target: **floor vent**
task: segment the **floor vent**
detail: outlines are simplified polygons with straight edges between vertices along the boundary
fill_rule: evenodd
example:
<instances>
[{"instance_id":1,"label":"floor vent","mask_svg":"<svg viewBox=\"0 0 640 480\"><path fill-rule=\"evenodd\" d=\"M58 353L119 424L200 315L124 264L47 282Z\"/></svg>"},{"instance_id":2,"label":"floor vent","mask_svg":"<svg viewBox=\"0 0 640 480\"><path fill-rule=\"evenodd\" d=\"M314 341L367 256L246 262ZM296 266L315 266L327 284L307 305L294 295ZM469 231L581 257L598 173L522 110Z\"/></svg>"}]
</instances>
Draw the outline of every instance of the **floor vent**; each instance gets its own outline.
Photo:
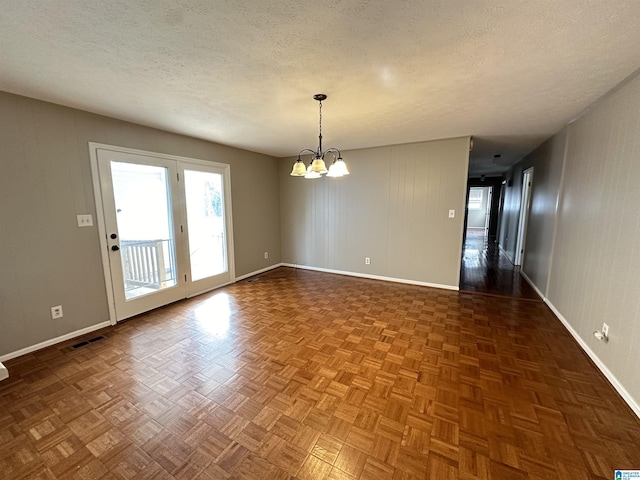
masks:
<instances>
[{"instance_id":1,"label":"floor vent","mask_svg":"<svg viewBox=\"0 0 640 480\"><path fill-rule=\"evenodd\" d=\"M90 344L104 339L106 337L102 336L98 336L93 338L76 344L71 347L73 349L77 349Z\"/></svg>"}]
</instances>

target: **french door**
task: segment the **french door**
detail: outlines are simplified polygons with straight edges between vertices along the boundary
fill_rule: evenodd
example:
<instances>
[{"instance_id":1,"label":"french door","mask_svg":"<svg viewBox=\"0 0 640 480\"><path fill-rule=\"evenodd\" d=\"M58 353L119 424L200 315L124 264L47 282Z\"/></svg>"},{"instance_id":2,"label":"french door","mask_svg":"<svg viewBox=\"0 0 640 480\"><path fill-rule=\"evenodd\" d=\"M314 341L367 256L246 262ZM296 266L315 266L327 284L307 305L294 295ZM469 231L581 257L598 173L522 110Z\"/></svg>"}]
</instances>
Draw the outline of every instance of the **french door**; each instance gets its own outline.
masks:
<instances>
[{"instance_id":1,"label":"french door","mask_svg":"<svg viewBox=\"0 0 640 480\"><path fill-rule=\"evenodd\" d=\"M231 213L229 196L229 165L194 160L91 143L90 146L103 259L112 319L118 321L169 303L228 284L234 280L231 240Z\"/></svg>"}]
</instances>

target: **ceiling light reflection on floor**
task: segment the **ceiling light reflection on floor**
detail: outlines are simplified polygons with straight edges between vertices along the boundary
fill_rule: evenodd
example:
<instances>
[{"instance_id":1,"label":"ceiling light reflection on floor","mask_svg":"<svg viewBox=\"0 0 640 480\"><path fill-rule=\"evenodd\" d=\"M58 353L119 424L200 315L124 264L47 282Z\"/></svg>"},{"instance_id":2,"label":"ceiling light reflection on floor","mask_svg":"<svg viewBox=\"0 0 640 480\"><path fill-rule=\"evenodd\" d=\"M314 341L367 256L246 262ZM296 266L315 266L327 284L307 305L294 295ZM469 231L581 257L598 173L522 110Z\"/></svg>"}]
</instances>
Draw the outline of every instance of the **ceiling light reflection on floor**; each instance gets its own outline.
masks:
<instances>
[{"instance_id":1,"label":"ceiling light reflection on floor","mask_svg":"<svg viewBox=\"0 0 640 480\"><path fill-rule=\"evenodd\" d=\"M194 309L195 318L204 332L205 333L222 338L226 337L230 327L230 320L231 312L229 302L229 296L225 293L219 293Z\"/></svg>"}]
</instances>

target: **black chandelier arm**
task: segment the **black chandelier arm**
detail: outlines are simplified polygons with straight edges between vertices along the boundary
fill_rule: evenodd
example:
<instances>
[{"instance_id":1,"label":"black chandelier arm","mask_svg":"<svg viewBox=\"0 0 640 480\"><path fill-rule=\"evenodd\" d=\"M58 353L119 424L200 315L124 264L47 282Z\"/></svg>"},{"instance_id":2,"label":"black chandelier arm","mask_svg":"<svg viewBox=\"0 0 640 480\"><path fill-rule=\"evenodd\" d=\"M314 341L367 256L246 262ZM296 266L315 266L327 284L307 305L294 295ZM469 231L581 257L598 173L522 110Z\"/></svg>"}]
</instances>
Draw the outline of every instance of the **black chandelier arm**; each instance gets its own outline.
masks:
<instances>
[{"instance_id":1,"label":"black chandelier arm","mask_svg":"<svg viewBox=\"0 0 640 480\"><path fill-rule=\"evenodd\" d=\"M311 154L315 155L317 152L313 150L307 148L300 151L298 155L298 159L300 159L301 155L306 152Z\"/></svg>"},{"instance_id":2,"label":"black chandelier arm","mask_svg":"<svg viewBox=\"0 0 640 480\"><path fill-rule=\"evenodd\" d=\"M333 147L329 147L323 154L323 158L325 154L332 152L337 152L338 156L338 158L342 158L341 155L341 153L339 149Z\"/></svg>"},{"instance_id":3,"label":"black chandelier arm","mask_svg":"<svg viewBox=\"0 0 640 480\"><path fill-rule=\"evenodd\" d=\"M312 155L312 160L316 158L318 155L319 154L315 151L307 148L302 150L301 150L298 155L297 161L301 161L302 162L301 156L306 153L308 153Z\"/></svg>"},{"instance_id":4,"label":"black chandelier arm","mask_svg":"<svg viewBox=\"0 0 640 480\"><path fill-rule=\"evenodd\" d=\"M329 153L336 153L338 154L338 158L342 158L340 150L334 147L330 147L325 151L324 152L321 150L315 151L311 149L307 148L300 151L298 155L298 159L296 160L301 160L301 156L305 153L309 153L310 154L324 159L324 156Z\"/></svg>"}]
</instances>

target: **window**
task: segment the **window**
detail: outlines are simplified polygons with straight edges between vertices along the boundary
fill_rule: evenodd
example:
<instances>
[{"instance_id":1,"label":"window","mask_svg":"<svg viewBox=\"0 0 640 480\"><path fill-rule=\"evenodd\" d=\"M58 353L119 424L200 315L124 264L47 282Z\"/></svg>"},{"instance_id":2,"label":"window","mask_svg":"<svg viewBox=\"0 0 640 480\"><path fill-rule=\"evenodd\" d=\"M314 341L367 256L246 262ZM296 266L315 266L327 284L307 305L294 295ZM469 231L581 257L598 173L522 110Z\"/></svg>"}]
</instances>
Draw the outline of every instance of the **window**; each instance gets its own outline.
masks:
<instances>
[{"instance_id":1,"label":"window","mask_svg":"<svg viewBox=\"0 0 640 480\"><path fill-rule=\"evenodd\" d=\"M481 187L472 187L470 189L468 203L468 210L480 210L482 207L483 197L483 193L484 189Z\"/></svg>"}]
</instances>

